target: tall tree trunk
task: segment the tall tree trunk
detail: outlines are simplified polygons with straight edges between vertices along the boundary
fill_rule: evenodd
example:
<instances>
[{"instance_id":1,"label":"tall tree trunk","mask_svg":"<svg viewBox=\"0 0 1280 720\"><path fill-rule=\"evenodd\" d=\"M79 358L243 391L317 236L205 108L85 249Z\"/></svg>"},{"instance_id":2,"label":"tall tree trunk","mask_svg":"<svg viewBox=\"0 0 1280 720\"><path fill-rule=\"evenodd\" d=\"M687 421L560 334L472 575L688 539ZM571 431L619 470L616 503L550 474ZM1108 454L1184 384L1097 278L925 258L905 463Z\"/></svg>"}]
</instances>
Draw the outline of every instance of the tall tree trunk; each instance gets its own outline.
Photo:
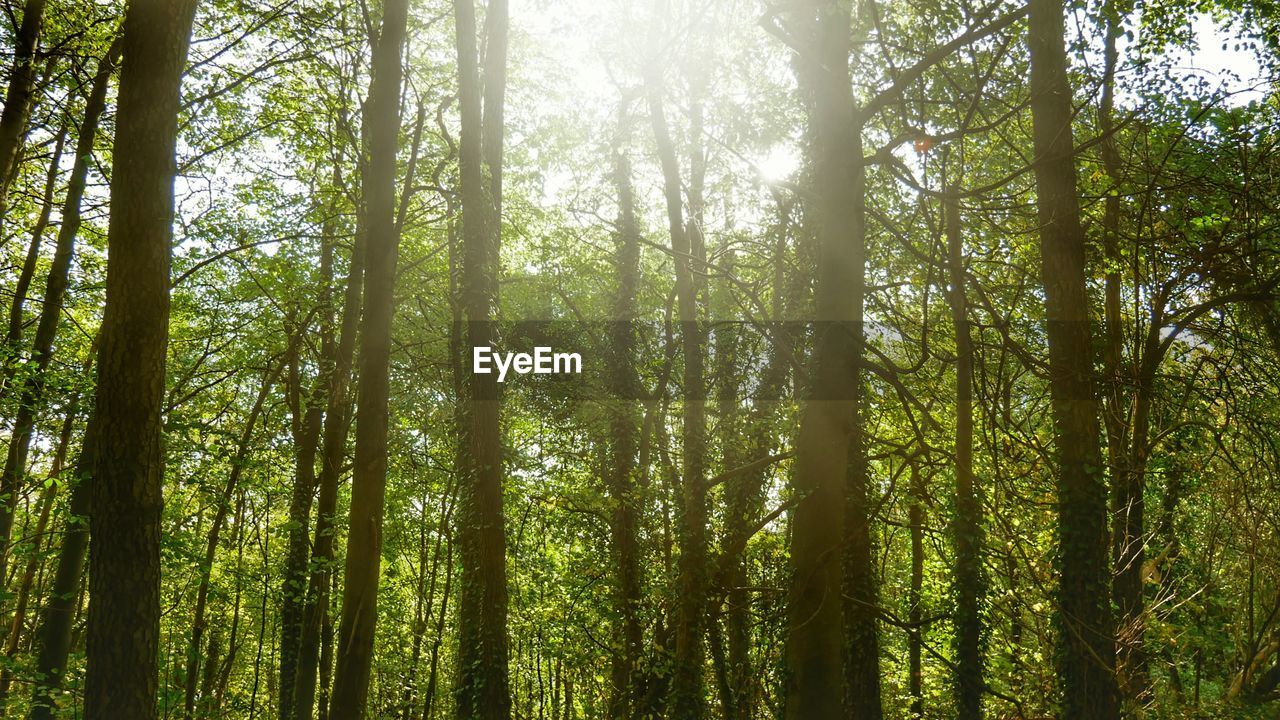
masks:
<instances>
[{"instance_id":1,"label":"tall tree trunk","mask_svg":"<svg viewBox=\"0 0 1280 720\"><path fill-rule=\"evenodd\" d=\"M279 657L280 695L278 710L280 720L291 720L294 716L294 701L303 615L308 583L309 539L310 512L317 481L315 465L323 418L322 393L328 384L324 375L332 366L331 357L322 358L322 372L316 379L311 393L303 393L297 352L290 361L290 391L295 419L292 424L295 452L295 473L289 508L289 538L282 582L280 615L281 633ZM332 254L331 229L325 229L321 262L325 293L329 293L332 285ZM334 343L327 335L321 342L323 350L332 353ZM297 333L306 333L306 327L298 327ZM309 715L310 705L304 711Z\"/></svg>"},{"instance_id":2,"label":"tall tree trunk","mask_svg":"<svg viewBox=\"0 0 1280 720\"><path fill-rule=\"evenodd\" d=\"M159 623L161 489L162 485L161 411L165 389L176 141L181 85L197 0L134 0L126 10L113 166L108 237L109 255L95 408L101 431L93 469L90 559L88 645L85 715L88 720L156 718Z\"/></svg>"},{"instance_id":3,"label":"tall tree trunk","mask_svg":"<svg viewBox=\"0 0 1280 720\"><path fill-rule=\"evenodd\" d=\"M955 452L956 512L954 535L956 554L956 580L955 637L957 708L957 720L979 720L982 716L981 702L985 661L983 643L984 626L982 608L986 593L982 556L983 534L981 498L975 482L973 463L973 346L968 318L966 291L966 277L959 205L953 197L945 200L945 232L947 240L950 291L947 295L956 342Z\"/></svg>"},{"instance_id":4,"label":"tall tree trunk","mask_svg":"<svg viewBox=\"0 0 1280 720\"><path fill-rule=\"evenodd\" d=\"M406 34L408 0L386 0L383 7L382 28L373 52L373 75L367 109L370 116L370 156L363 184L368 214L367 268L360 339L355 456L343 596L333 692L329 712L333 717L359 719L365 717L372 663L380 566L387 459L389 365L399 231L395 222L396 160L400 122L401 56Z\"/></svg>"},{"instance_id":5,"label":"tall tree trunk","mask_svg":"<svg viewBox=\"0 0 1280 720\"><path fill-rule=\"evenodd\" d=\"M812 1L796 14L813 46L802 50L798 75L810 99L808 153L813 175L812 207L819 257L815 304L815 345L810 361L810 389L802 406L793 481L797 504L791 518L791 568L793 578L788 601L786 659L788 674L785 716L790 720L845 717L879 718L878 677L867 688L868 674L855 668L878 665L875 633L866 633L866 611L845 619L846 565L856 565L861 577L847 579L861 585L869 581L869 557L845 564L846 524L866 531L865 503L851 505L856 514L847 517L846 495L849 484L865 489L865 473L854 472L862 454L860 397L865 258L864 185L861 136L849 90L851 79L849 66L851 13L849 3ZM859 642L860 652L845 658L847 643ZM858 545L856 552L870 554L869 541ZM846 684L850 705L846 709ZM845 634L832 631L843 626Z\"/></svg>"},{"instance_id":6,"label":"tall tree trunk","mask_svg":"<svg viewBox=\"0 0 1280 720\"><path fill-rule=\"evenodd\" d=\"M1050 385L1058 467L1059 556L1060 574L1058 618L1062 648L1056 655L1064 692L1063 720L1108 720L1119 717L1119 700L1115 672L1114 626L1111 612L1107 493L1101 458L1097 402L1093 392L1090 327L1084 271L1084 233L1080 221L1074 161L1071 95L1067 74L1063 6L1049 0L1029 0L1030 84L1038 210L1049 352Z\"/></svg>"},{"instance_id":7,"label":"tall tree trunk","mask_svg":"<svg viewBox=\"0 0 1280 720\"><path fill-rule=\"evenodd\" d=\"M639 378L635 368L636 333L636 296L640 277L640 229L635 212L635 199L626 147L631 122L627 108L628 100L623 98L619 112L618 137L614 151L613 179L618 196L617 255L618 284L607 352L610 392L610 440L607 488L611 502L610 526L611 548L616 575L613 603L617 620L614 639L617 651L612 663L609 714L610 720L631 720L635 703L635 680L643 639L639 613L642 600L640 557L638 531L639 500L636 495L637 401L640 396Z\"/></svg>"},{"instance_id":8,"label":"tall tree trunk","mask_svg":"<svg viewBox=\"0 0 1280 720\"><path fill-rule=\"evenodd\" d=\"M36 73L34 64L39 37L42 31L46 0L26 0L21 21L15 40L15 50L3 110L0 114L0 223L7 215L7 192L16 173L17 157L26 128L33 100Z\"/></svg>"},{"instance_id":9,"label":"tall tree trunk","mask_svg":"<svg viewBox=\"0 0 1280 720\"><path fill-rule=\"evenodd\" d=\"M345 456L351 416L349 394L355 345L361 313L365 247L367 238L360 212L345 287L342 313L332 365L329 369L327 395L321 453L321 467L317 502L316 525L310 563L311 570L302 617L293 703L297 720L308 720L316 698L317 671L321 665L324 630L328 621L334 557L335 518L339 481ZM326 323L332 324L332 308Z\"/></svg>"},{"instance_id":10,"label":"tall tree trunk","mask_svg":"<svg viewBox=\"0 0 1280 720\"><path fill-rule=\"evenodd\" d=\"M500 414L501 395L494 374L466 374L460 404L464 415L459 440L461 477L458 534L461 558L458 670L455 713L458 720L506 720L511 714L508 666L507 607ZM497 304L501 229L502 156L507 10L506 0L491 1L486 16L487 54L482 85L477 53L475 11L472 0L454 0L461 128L459 158L462 223L462 280L460 289L466 328L466 344L472 347L490 346L496 336L491 310Z\"/></svg>"},{"instance_id":11,"label":"tall tree trunk","mask_svg":"<svg viewBox=\"0 0 1280 720\"><path fill-rule=\"evenodd\" d=\"M51 337L42 337L38 331L32 351L32 359L36 364L35 370L24 375L18 407L3 469L0 473L0 579L7 577L8 544L12 535L12 527L18 499L26 479L26 462L43 386L43 377L51 357L51 350L41 353L41 341L51 342ZM43 237L52 211L53 199L66 133L65 127L57 136L44 190L41 213L33 230L28 252L15 286L5 346L0 352L0 402L5 398L10 387L9 382L18 370L21 357L25 302L38 260ZM60 258L55 257L46 288L45 298L56 284ZM42 310L40 328L46 330L48 313L47 307ZM60 305L53 319L54 329L61 309ZM65 287L65 271L61 285Z\"/></svg>"},{"instance_id":12,"label":"tall tree trunk","mask_svg":"<svg viewBox=\"0 0 1280 720\"><path fill-rule=\"evenodd\" d=\"M1145 457L1149 425L1150 385L1139 378L1131 406L1122 377L1123 341L1121 306L1121 253L1119 243L1121 215L1121 161L1117 146L1114 112L1115 81L1119 56L1116 44L1122 32L1120 10L1116 2L1104 3L1104 29L1103 83L1099 110L1100 152L1108 184L1102 224L1105 267L1104 305L1105 331L1104 377L1107 391L1104 412L1109 466L1112 478L1112 549L1114 566L1112 590L1116 608L1117 674L1121 694L1143 704L1149 699L1150 682L1142 643L1144 632L1144 604L1142 578L1145 544L1143 533L1144 500L1143 495Z\"/></svg>"},{"instance_id":13,"label":"tall tree trunk","mask_svg":"<svg viewBox=\"0 0 1280 720\"><path fill-rule=\"evenodd\" d=\"M675 275L677 315L680 327L683 368L681 503L677 534L680 550L677 566L677 599L675 603L674 648L668 715L682 720L700 718L703 712L704 629L708 590L706 538L707 510L705 479L706 449L704 367L705 334L699 322L698 283L693 272L701 237L693 202L688 227L684 218L680 171L665 113L660 68L654 66L647 69L646 92L661 168ZM655 27L660 17L655 13Z\"/></svg>"}]
</instances>

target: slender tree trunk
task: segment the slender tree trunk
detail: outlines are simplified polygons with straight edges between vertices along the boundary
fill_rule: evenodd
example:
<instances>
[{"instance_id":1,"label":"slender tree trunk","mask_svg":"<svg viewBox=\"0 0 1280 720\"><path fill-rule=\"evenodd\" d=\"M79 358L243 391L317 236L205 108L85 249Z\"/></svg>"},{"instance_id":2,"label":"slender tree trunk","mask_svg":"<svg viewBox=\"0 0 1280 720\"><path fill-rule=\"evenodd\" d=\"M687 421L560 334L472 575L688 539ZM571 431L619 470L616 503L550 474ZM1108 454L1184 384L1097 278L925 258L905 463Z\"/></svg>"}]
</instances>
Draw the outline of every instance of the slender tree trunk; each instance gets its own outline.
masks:
<instances>
[{"instance_id":1,"label":"slender tree trunk","mask_svg":"<svg viewBox=\"0 0 1280 720\"><path fill-rule=\"evenodd\" d=\"M1119 700L1115 672L1114 626L1111 611L1106 479L1102 471L1097 402L1093 392L1090 329L1084 270L1084 234L1080 221L1074 161L1071 96L1067 74L1063 6L1049 0L1029 0L1030 83L1038 209L1049 353L1050 385L1059 475L1058 488L1060 580L1058 618L1063 648L1056 654L1064 691L1063 720L1108 720L1119 717Z\"/></svg>"},{"instance_id":2,"label":"slender tree trunk","mask_svg":"<svg viewBox=\"0 0 1280 720\"><path fill-rule=\"evenodd\" d=\"M957 720L979 720L982 716L981 704L985 663L983 643L984 626L982 612L986 591L982 557L983 533L981 498L975 482L973 463L973 346L968 318L963 243L958 203L950 198L945 201L944 220L948 251L949 291L947 295L956 339L956 392L955 439L956 514L954 532L956 555L956 580L955 637L957 708Z\"/></svg>"},{"instance_id":3,"label":"slender tree trunk","mask_svg":"<svg viewBox=\"0 0 1280 720\"><path fill-rule=\"evenodd\" d=\"M351 416L349 394L355 345L361 313L366 233L359 218L344 293L343 309L333 363L328 376L327 403L325 411L315 532L310 565L311 569L301 628L294 695L295 718L307 720L316 699L317 672L322 663L324 629L328 620L334 556L335 517L339 482L346 451Z\"/></svg>"},{"instance_id":4,"label":"slender tree trunk","mask_svg":"<svg viewBox=\"0 0 1280 720\"><path fill-rule=\"evenodd\" d=\"M150 719L156 717L162 484L161 411L165 392L176 137L181 84L197 0L134 0L127 8L124 22L123 57L113 158L105 309L102 323L96 409L100 432L93 470L90 561L87 675L84 710L87 720Z\"/></svg>"},{"instance_id":5,"label":"slender tree trunk","mask_svg":"<svg viewBox=\"0 0 1280 720\"><path fill-rule=\"evenodd\" d=\"M322 390L327 384L323 373L317 378L312 392L308 393L304 404L296 352L290 363L290 392L294 398L295 421L293 429L295 452L295 478L289 508L289 539L283 580L280 616L281 630L279 659L280 679L280 700L278 706L279 720L291 720L294 716L294 698L305 601L308 583L309 537L310 514L317 481L315 463L322 425ZM332 250L330 232L326 232L321 262L326 291L331 287ZM327 337L321 347L331 351L333 344ZM326 368L331 366L330 357L321 361ZM298 328L300 334L307 328ZM310 705L304 711L309 715Z\"/></svg>"},{"instance_id":6,"label":"slender tree trunk","mask_svg":"<svg viewBox=\"0 0 1280 720\"><path fill-rule=\"evenodd\" d=\"M1105 31L1103 81L1099 115L1101 158L1109 186L1105 200L1102 226L1104 257L1106 265L1104 298L1105 336L1104 372L1107 392L1104 410L1108 457L1112 479L1112 506L1113 598L1119 614L1116 620L1118 682L1122 695L1142 704L1149 700L1150 683L1146 657L1142 647L1144 631L1144 606L1142 572L1146 544L1143 536L1145 455L1149 429L1150 383L1139 377L1132 406L1132 429L1129 425L1131 407L1122 380L1123 342L1121 307L1121 257L1119 238L1121 215L1121 161L1115 137L1114 96L1118 57L1117 42L1122 31L1118 5L1110 1L1103 6Z\"/></svg>"},{"instance_id":7,"label":"slender tree trunk","mask_svg":"<svg viewBox=\"0 0 1280 720\"><path fill-rule=\"evenodd\" d=\"M708 590L706 539L707 511L705 468L706 456L704 362L705 337L699 321L697 284L693 264L697 258L694 238L700 236L696 217L685 225L679 167L665 114L662 86L658 68L651 66L646 82L649 109L663 176L663 184L675 271L677 316L679 320L683 365L681 514L677 523L680 551L677 567L677 599L675 605L674 636L675 645L671 678L669 713L671 717L692 720L703 716L704 629Z\"/></svg>"},{"instance_id":8,"label":"slender tree trunk","mask_svg":"<svg viewBox=\"0 0 1280 720\"><path fill-rule=\"evenodd\" d=\"M25 306L43 245L43 236L51 218L60 166L67 130L64 125L55 141L54 149L46 175L40 214L31 232L31 238L23 264L14 286L4 345L0 349L0 402L6 397L22 354L22 340L25 321Z\"/></svg>"},{"instance_id":9,"label":"slender tree trunk","mask_svg":"<svg viewBox=\"0 0 1280 720\"><path fill-rule=\"evenodd\" d=\"M367 264L359 354L360 368L356 417L356 442L348 541L334 685L329 712L337 718L364 719L372 664L381 552L387 457L389 366L399 232L395 222L396 159L400 121L401 56L406 34L408 0L387 0L383 7L382 28L374 51L372 80L368 105L370 117L370 159L363 185L368 211Z\"/></svg>"},{"instance_id":10,"label":"slender tree trunk","mask_svg":"<svg viewBox=\"0 0 1280 720\"><path fill-rule=\"evenodd\" d=\"M35 85L35 60L39 37L42 31L46 0L26 0L15 40L15 50L3 110L0 114L0 223L7 216L7 192L16 173L17 158L22 139L25 134L33 100Z\"/></svg>"},{"instance_id":11,"label":"slender tree trunk","mask_svg":"<svg viewBox=\"0 0 1280 720\"><path fill-rule=\"evenodd\" d=\"M618 138L614 152L613 179L618 196L617 253L618 284L608 350L610 397L610 441L607 489L611 500L610 530L612 555L615 566L614 611L618 620L614 629L617 652L612 662L609 715L612 720L631 720L635 703L635 681L643 640L639 612L642 600L640 558L638 534L638 505L636 477L637 423L636 402L640 396L639 380L635 367L636 298L640 271L640 229L635 213L635 200L626 145L631 120L627 109L628 101L623 98L619 112Z\"/></svg>"},{"instance_id":12,"label":"slender tree trunk","mask_svg":"<svg viewBox=\"0 0 1280 720\"><path fill-rule=\"evenodd\" d=\"M448 517L442 522L439 532L445 538L444 585L441 594L440 609L436 619L431 649L428 676L424 697L422 720L433 720L436 696L438 688L438 677L440 650L444 637L446 620L449 615L448 609L451 596L453 573L453 538L451 517ZM456 493L456 487L450 487L450 493ZM452 515L452 505L448 516ZM428 606L429 613L432 608Z\"/></svg>"},{"instance_id":13,"label":"slender tree trunk","mask_svg":"<svg viewBox=\"0 0 1280 720\"><path fill-rule=\"evenodd\" d=\"M910 718L920 718L924 717L922 662L923 638L922 615L922 593L923 589L925 492L924 481L915 460L911 459L910 473L909 518L911 546L911 565L908 598L908 657L909 677L908 692L910 699Z\"/></svg>"},{"instance_id":14,"label":"slender tree trunk","mask_svg":"<svg viewBox=\"0 0 1280 720\"><path fill-rule=\"evenodd\" d=\"M457 531L461 560L458 668L455 715L460 720L505 720L512 715L508 668L507 607L500 414L501 395L494 374L467 374L462 384L460 450L460 510ZM497 304L500 267L503 118L507 13L506 0L491 1L486 16L487 54L484 70L482 103L473 0L454 0L461 128L459 159L462 223L462 280L460 288L466 328L466 342L470 347L490 346L496 334L490 310Z\"/></svg>"},{"instance_id":15,"label":"slender tree trunk","mask_svg":"<svg viewBox=\"0 0 1280 720\"><path fill-rule=\"evenodd\" d=\"M244 467L247 462L254 430L280 368L277 364L267 371L258 394L242 429L225 487L218 499L212 523L208 533L203 560L199 568L199 579L191 636L187 651L184 700L184 713L187 720L192 720L195 712L196 692L201 656L203 635L207 622L205 616L210 586L210 578L223 526Z\"/></svg>"},{"instance_id":16,"label":"slender tree trunk","mask_svg":"<svg viewBox=\"0 0 1280 720\"><path fill-rule=\"evenodd\" d=\"M41 679L35 684L28 720L52 720L65 676L67 659L71 648L73 622L78 608L86 554L89 543L88 513L92 489L92 469L94 465L98 418L91 414L85 429L81 453L74 470L74 484L69 502L67 523L49 598L41 612L37 634L37 652L36 677Z\"/></svg>"}]
</instances>

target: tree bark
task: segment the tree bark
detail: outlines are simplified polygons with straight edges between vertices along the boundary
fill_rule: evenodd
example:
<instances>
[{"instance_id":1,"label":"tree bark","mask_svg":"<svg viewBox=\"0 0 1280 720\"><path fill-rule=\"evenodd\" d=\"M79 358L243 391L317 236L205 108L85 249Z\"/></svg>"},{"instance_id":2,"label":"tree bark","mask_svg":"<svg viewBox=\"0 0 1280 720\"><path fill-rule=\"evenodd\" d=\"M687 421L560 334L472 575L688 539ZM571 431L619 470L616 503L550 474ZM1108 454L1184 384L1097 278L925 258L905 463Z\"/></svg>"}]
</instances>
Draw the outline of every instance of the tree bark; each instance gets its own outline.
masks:
<instances>
[{"instance_id":1,"label":"tree bark","mask_svg":"<svg viewBox=\"0 0 1280 720\"><path fill-rule=\"evenodd\" d=\"M123 61L113 159L105 309L102 323L96 405L100 436L93 466L87 672L84 715L88 720L153 719L156 714L160 597L160 535L162 474L161 413L165 389L176 141L181 85L197 0L135 0L127 8L123 28Z\"/></svg>"},{"instance_id":2,"label":"tree bark","mask_svg":"<svg viewBox=\"0 0 1280 720\"><path fill-rule=\"evenodd\" d=\"M1119 717L1119 697L1115 674L1114 626L1111 612L1107 490L1101 457L1098 406L1093 390L1091 339L1084 269L1084 236L1077 197L1072 122L1071 94L1067 74L1063 6L1049 0L1029 0L1030 85L1038 211L1049 356L1051 402L1058 467L1058 530L1060 572L1057 615L1062 648L1056 655L1064 692L1063 720L1108 720Z\"/></svg>"},{"instance_id":3,"label":"tree bark","mask_svg":"<svg viewBox=\"0 0 1280 720\"><path fill-rule=\"evenodd\" d=\"M61 477L66 454L79 410L79 392L72 396L64 418L48 478L49 482L41 496L39 517L33 537L33 547L20 581L14 611L4 649L5 656L11 661L17 656L19 646L22 642L30 600L37 576L43 572L44 539L48 529L48 522L58 490L67 482ZM0 671L0 716L4 715L12 680L11 666L7 664Z\"/></svg>"},{"instance_id":4,"label":"tree bark","mask_svg":"<svg viewBox=\"0 0 1280 720\"><path fill-rule=\"evenodd\" d=\"M323 372L316 380L312 393L304 393L301 386L299 359L296 353L290 361L290 388L295 419L292 424L295 452L295 473L289 508L289 534L285 567L282 580L280 617L281 633L279 659L280 681L280 696L278 710L280 720L291 720L294 716L294 699L308 578L310 512L317 481L315 463L322 425L322 391L327 385ZM330 232L326 229L321 262L326 294L331 286L332 268L332 252ZM322 341L322 348L331 351L333 343L328 337ZM322 358L322 366L331 367L331 358ZM305 327L299 327L297 333L307 332Z\"/></svg>"},{"instance_id":5,"label":"tree bark","mask_svg":"<svg viewBox=\"0 0 1280 720\"><path fill-rule=\"evenodd\" d=\"M86 553L89 543L88 513L92 489L92 469L94 465L98 419L91 413L85 429L81 453L74 470L74 484L69 502L67 524L48 601L41 612L37 634L37 651L36 678L28 720L51 720L56 716L57 700L65 676L67 659L71 648L73 622L78 607Z\"/></svg>"},{"instance_id":6,"label":"tree bark","mask_svg":"<svg viewBox=\"0 0 1280 720\"><path fill-rule=\"evenodd\" d=\"M4 344L0 349L0 402L5 399L10 388L10 383L21 360L23 331L25 323L25 307L43 243L43 237L51 218L57 181L60 173L60 163L65 141L67 129L65 124L55 141L54 149L46 175L40 214L31 232L31 238L23 264L13 288L13 293Z\"/></svg>"},{"instance_id":7,"label":"tree bark","mask_svg":"<svg viewBox=\"0 0 1280 720\"><path fill-rule=\"evenodd\" d=\"M41 313L32 347L32 357L35 367L21 384L19 405L3 471L0 475L0 491L7 499L0 508L0 548L5 548L11 534L14 501L25 479L28 453L37 416L44 403L45 376L52 359L56 337L68 286L81 217L81 206L99 122L105 107L107 91L121 51L121 44L117 40L100 62L87 98L84 116L75 150L76 154L62 210L62 219L41 305ZM0 577L4 576L7 550L0 550ZM53 163L57 164L61 146L59 140L59 152L55 152ZM22 311L19 305L15 310L20 317Z\"/></svg>"},{"instance_id":8,"label":"tree bark","mask_svg":"<svg viewBox=\"0 0 1280 720\"><path fill-rule=\"evenodd\" d=\"M507 606L500 414L501 395L494 374L466 374L462 388L459 451L461 478L457 534L461 558L458 668L455 715L460 720L506 720L511 714L508 663ZM507 13L506 0L491 1L487 14L488 55L484 67L482 104L480 67L477 60L475 9L472 0L454 0L461 128L459 153L460 193L462 213L462 274L461 291L467 346L490 346L497 337L491 312L497 303L500 266L503 117Z\"/></svg>"},{"instance_id":9,"label":"tree bark","mask_svg":"<svg viewBox=\"0 0 1280 720\"><path fill-rule=\"evenodd\" d=\"M365 717L372 664L381 553L387 458L389 367L399 231L395 222L396 160L400 122L401 56L406 34L408 0L387 0L383 7L382 27L373 55L373 72L367 109L370 116L370 157L363 185L368 212L367 268L360 339L355 454L347 552L334 684L329 711L333 717L359 719Z\"/></svg>"},{"instance_id":10,"label":"tree bark","mask_svg":"<svg viewBox=\"0 0 1280 720\"><path fill-rule=\"evenodd\" d=\"M53 339L37 333L31 355L37 367L23 376L20 397L4 465L0 475L0 578L7 577L8 544L12 534L12 526L18 498L26 479L26 462L43 384L43 377L51 357L51 348L41 353L41 341L50 346ZM52 213L53 198L66 132L65 127L57 137L45 184L41 213L33 230L27 254L15 286L5 345L0 351L0 402L11 388L10 382L18 372L21 361L25 303L38 261L44 233ZM60 257L55 257L46 288L45 299L57 284ZM47 306L42 309L40 328L48 333ZM52 322L55 329L58 318L56 313ZM65 267L61 285L65 288Z\"/></svg>"}]
</instances>

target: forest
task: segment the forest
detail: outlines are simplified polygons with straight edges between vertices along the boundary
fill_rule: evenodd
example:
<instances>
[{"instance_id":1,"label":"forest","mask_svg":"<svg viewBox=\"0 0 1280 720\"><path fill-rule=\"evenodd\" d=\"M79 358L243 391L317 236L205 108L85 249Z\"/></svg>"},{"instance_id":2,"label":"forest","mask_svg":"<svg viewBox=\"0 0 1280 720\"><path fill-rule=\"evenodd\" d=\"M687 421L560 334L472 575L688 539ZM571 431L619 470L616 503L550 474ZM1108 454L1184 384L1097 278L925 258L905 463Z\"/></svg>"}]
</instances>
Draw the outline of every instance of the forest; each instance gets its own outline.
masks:
<instances>
[{"instance_id":1,"label":"forest","mask_svg":"<svg viewBox=\"0 0 1280 720\"><path fill-rule=\"evenodd\" d=\"M5 0L0 26L0 448L0 720L784 720L1280 718L1280 4L1270 0L63 0Z\"/></svg>"}]
</instances>

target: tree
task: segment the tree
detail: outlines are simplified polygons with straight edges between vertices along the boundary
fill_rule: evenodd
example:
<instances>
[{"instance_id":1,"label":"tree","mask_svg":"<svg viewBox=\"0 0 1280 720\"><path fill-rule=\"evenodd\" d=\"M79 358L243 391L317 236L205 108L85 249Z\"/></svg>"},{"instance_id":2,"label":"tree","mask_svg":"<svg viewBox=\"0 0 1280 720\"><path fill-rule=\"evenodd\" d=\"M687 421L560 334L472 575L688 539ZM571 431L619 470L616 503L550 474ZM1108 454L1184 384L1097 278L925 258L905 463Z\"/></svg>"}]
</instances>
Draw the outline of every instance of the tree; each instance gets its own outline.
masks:
<instances>
[{"instance_id":1,"label":"tree","mask_svg":"<svg viewBox=\"0 0 1280 720\"><path fill-rule=\"evenodd\" d=\"M1101 458L1098 404L1093 391L1089 310L1084 273L1084 232L1080 224L1062 6L1042 0L1029 0L1028 44L1031 62L1030 84L1040 245L1058 483L1058 526L1059 560L1058 622L1061 639L1057 664L1063 687L1064 718L1117 718L1119 696L1115 676L1115 646L1109 592L1110 565L1107 526L1107 493Z\"/></svg>"},{"instance_id":2,"label":"tree","mask_svg":"<svg viewBox=\"0 0 1280 720\"><path fill-rule=\"evenodd\" d=\"M399 232L395 219L396 160L400 122L401 57L406 34L408 0L388 0L383 7L382 28L375 45L373 77L367 109L370 115L370 155L363 187L366 197L368 232L365 251L365 286L359 348L359 380L356 416L356 444L348 545L334 687L329 711L332 717L366 718L377 610L387 459L389 364Z\"/></svg>"},{"instance_id":3,"label":"tree","mask_svg":"<svg viewBox=\"0 0 1280 720\"><path fill-rule=\"evenodd\" d=\"M19 158L19 153L31 109L36 82L36 52L44 21L46 0L27 0L23 7L22 20L17 32L14 57L0 120L0 221L6 216L8 207L7 197Z\"/></svg>"},{"instance_id":4,"label":"tree","mask_svg":"<svg viewBox=\"0 0 1280 720\"><path fill-rule=\"evenodd\" d=\"M196 0L135 0L127 10L123 26L123 55L113 156L108 275L99 354L95 412L98 421L91 496L88 643L88 675L84 706L87 718L156 718L157 673L160 609L160 523L162 482L161 425L168 329L175 150L181 82L196 8Z\"/></svg>"},{"instance_id":5,"label":"tree","mask_svg":"<svg viewBox=\"0 0 1280 720\"><path fill-rule=\"evenodd\" d=\"M470 373L463 379L458 460L461 480L457 534L461 557L458 671L454 716L461 720L505 720L512 715L508 668L506 542L502 479L503 471L500 414L501 398L495 375ZM462 244L460 298L465 320L466 346L489 347L497 338L492 309L497 300L502 216L504 111L508 4L503 0L491 1L486 14L487 51L483 65L483 80L477 53L475 10L471 0L454 0L460 121L459 154L459 189L462 218Z\"/></svg>"}]
</instances>

